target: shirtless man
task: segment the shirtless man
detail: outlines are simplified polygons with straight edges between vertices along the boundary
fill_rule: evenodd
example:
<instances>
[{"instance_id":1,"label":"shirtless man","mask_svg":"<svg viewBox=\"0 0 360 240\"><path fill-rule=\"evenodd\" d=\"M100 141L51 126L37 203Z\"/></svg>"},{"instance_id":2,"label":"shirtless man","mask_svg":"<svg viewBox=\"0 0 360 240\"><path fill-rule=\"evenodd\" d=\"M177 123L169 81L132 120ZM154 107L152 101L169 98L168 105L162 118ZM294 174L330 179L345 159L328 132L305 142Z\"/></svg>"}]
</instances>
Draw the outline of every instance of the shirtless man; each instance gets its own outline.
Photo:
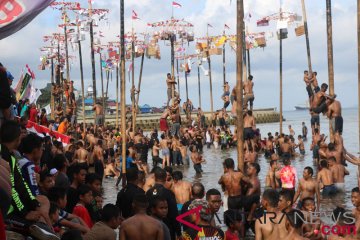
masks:
<instances>
[{"instance_id":1,"label":"shirtless man","mask_svg":"<svg viewBox=\"0 0 360 240\"><path fill-rule=\"evenodd\" d=\"M172 175L174 182L174 183L172 186L172 191L175 195L178 209L180 211L184 203L190 200L191 198L191 192L192 186L190 182L183 180L183 175L181 171L174 171Z\"/></svg>"},{"instance_id":2,"label":"shirtless man","mask_svg":"<svg viewBox=\"0 0 360 240\"><path fill-rule=\"evenodd\" d=\"M334 183L335 186L339 192L345 192L345 179L344 181L345 175L349 175L349 173L347 169L341 164L337 163L335 157L330 157L329 159L328 157L328 162L329 168L333 175Z\"/></svg>"},{"instance_id":3,"label":"shirtless man","mask_svg":"<svg viewBox=\"0 0 360 240\"><path fill-rule=\"evenodd\" d=\"M119 177L120 175L120 171L116 169L115 164L115 160L111 160L111 161L107 163L105 168L104 171L104 176L107 178Z\"/></svg>"},{"instance_id":4,"label":"shirtless man","mask_svg":"<svg viewBox=\"0 0 360 240\"><path fill-rule=\"evenodd\" d=\"M329 143L326 150L324 151L323 149L319 150L320 155L325 158L327 159L331 159L329 158L333 157L335 158L337 163L341 164L342 162L342 149L336 149L335 144L333 143Z\"/></svg>"},{"instance_id":5,"label":"shirtless man","mask_svg":"<svg viewBox=\"0 0 360 240\"><path fill-rule=\"evenodd\" d=\"M244 156L244 162L247 163L254 163L257 159L257 155L258 155L256 151L255 152L251 144L249 145L247 145Z\"/></svg>"},{"instance_id":6,"label":"shirtless man","mask_svg":"<svg viewBox=\"0 0 360 240\"><path fill-rule=\"evenodd\" d=\"M316 194L316 199L317 209L320 209L320 194L318 182L313 178L313 169L308 166L304 168L303 174L303 178L299 180L298 187L294 197L293 202L295 203L298 198L300 197L299 201L296 208L301 209L302 207L302 199L310 197L314 199Z\"/></svg>"},{"instance_id":7,"label":"shirtless man","mask_svg":"<svg viewBox=\"0 0 360 240\"><path fill-rule=\"evenodd\" d=\"M230 103L230 87L228 83L229 82L225 82L224 87L223 85L224 91L224 92L222 96L223 102L224 100L224 105L223 107L226 111L227 106L228 107Z\"/></svg>"},{"instance_id":8,"label":"shirtless man","mask_svg":"<svg viewBox=\"0 0 360 240\"><path fill-rule=\"evenodd\" d=\"M162 151L163 162L162 163L162 168L164 168L166 164L166 166L170 166L170 151L168 147L168 138L167 140L164 134L162 134L161 137L160 143L160 147Z\"/></svg>"},{"instance_id":9,"label":"shirtless man","mask_svg":"<svg viewBox=\"0 0 360 240\"><path fill-rule=\"evenodd\" d=\"M270 163L270 167L266 176L265 183L265 189L272 189L276 190L280 189L281 184L280 184L279 180L275 177L275 174L280 168L277 161L275 160L271 160Z\"/></svg>"},{"instance_id":10,"label":"shirtless man","mask_svg":"<svg viewBox=\"0 0 360 240\"><path fill-rule=\"evenodd\" d=\"M262 196L261 203L262 206L266 212L272 212L276 213L276 217L274 219L274 214L265 214L261 217L256 220L255 225L255 240L279 240L279 231L278 224L282 216L282 215L277 208L279 200L279 193L272 189L268 189L264 191Z\"/></svg>"},{"instance_id":11,"label":"shirtless man","mask_svg":"<svg viewBox=\"0 0 360 240\"><path fill-rule=\"evenodd\" d=\"M313 72L312 75L311 82L314 89L315 94L316 93L320 91L320 88L318 84L317 76L317 72Z\"/></svg>"},{"instance_id":12,"label":"shirtless man","mask_svg":"<svg viewBox=\"0 0 360 240\"><path fill-rule=\"evenodd\" d=\"M284 141L280 146L282 154L281 157L286 158L290 158L292 155L292 147L290 143L289 144L289 139L290 138L286 137L285 136Z\"/></svg>"},{"instance_id":13,"label":"shirtless man","mask_svg":"<svg viewBox=\"0 0 360 240\"><path fill-rule=\"evenodd\" d=\"M359 237L360 229L360 192L359 187L356 187L352 189L351 196L351 201L355 208L355 209L352 210L352 213L355 217L356 222L355 224L356 228L356 232L358 233L357 237Z\"/></svg>"},{"instance_id":14,"label":"shirtless man","mask_svg":"<svg viewBox=\"0 0 360 240\"><path fill-rule=\"evenodd\" d=\"M314 134L314 129L317 128L319 129L320 127L320 120L319 113L323 112L325 110L326 106L326 99L328 96L326 93L328 86L325 82L321 86L321 90L312 96L310 105L311 123L312 130L312 134Z\"/></svg>"},{"instance_id":15,"label":"shirtless man","mask_svg":"<svg viewBox=\"0 0 360 240\"><path fill-rule=\"evenodd\" d=\"M87 167L89 166L88 160L88 156L89 154L87 150L84 147L83 141L78 141L77 144L77 150L75 151L74 158L75 161L73 162L78 162L79 164L84 165Z\"/></svg>"},{"instance_id":16,"label":"shirtless man","mask_svg":"<svg viewBox=\"0 0 360 240\"><path fill-rule=\"evenodd\" d=\"M322 196L329 196L335 194L336 194L337 190L334 184L334 182L333 173L329 170L327 161L324 160L320 162L320 164L322 168L318 173L317 178L318 182L322 184L323 186Z\"/></svg>"},{"instance_id":17,"label":"shirtless man","mask_svg":"<svg viewBox=\"0 0 360 240\"><path fill-rule=\"evenodd\" d=\"M97 102L93 107L93 109L95 112L95 122L96 126L100 126L104 125L104 115L103 108L100 103L101 102Z\"/></svg>"},{"instance_id":18,"label":"shirtless man","mask_svg":"<svg viewBox=\"0 0 360 240\"><path fill-rule=\"evenodd\" d=\"M168 107L171 100L173 97L173 91L175 88L175 84L177 84L175 80L171 75L169 72L167 75L166 83L167 85L167 95L168 99L167 101L167 105Z\"/></svg>"},{"instance_id":19,"label":"shirtless man","mask_svg":"<svg viewBox=\"0 0 360 240\"><path fill-rule=\"evenodd\" d=\"M247 190L246 195L243 202L244 209L249 212L247 219L248 222L253 221L253 215L255 210L259 203L260 199L261 192L260 185L260 181L258 177L258 173L260 172L260 167L258 163L250 163L246 171L249 178L249 187Z\"/></svg>"},{"instance_id":20,"label":"shirtless man","mask_svg":"<svg viewBox=\"0 0 360 240\"><path fill-rule=\"evenodd\" d=\"M335 133L339 133L341 136L343 129L343 120L341 110L341 103L338 101L332 98L327 100L328 104L329 104L327 108L327 116L329 119L331 123L332 131Z\"/></svg>"},{"instance_id":21,"label":"shirtless man","mask_svg":"<svg viewBox=\"0 0 360 240\"><path fill-rule=\"evenodd\" d=\"M305 154L305 148L303 140L303 137L300 135L298 135L298 144L295 146L299 148L299 151L302 156L306 155Z\"/></svg>"},{"instance_id":22,"label":"shirtless man","mask_svg":"<svg viewBox=\"0 0 360 240\"><path fill-rule=\"evenodd\" d=\"M163 132L167 132L169 129L167 121L168 116L170 116L170 111L168 107L166 107L160 118L160 130Z\"/></svg>"},{"instance_id":23,"label":"shirtless man","mask_svg":"<svg viewBox=\"0 0 360 240\"><path fill-rule=\"evenodd\" d=\"M287 213L286 212L285 224L288 234L286 237L286 239L303 240L307 240L310 238L305 238L301 236L303 221L299 221L298 219L304 219L304 215L301 211L294 209Z\"/></svg>"},{"instance_id":24,"label":"shirtless man","mask_svg":"<svg viewBox=\"0 0 360 240\"><path fill-rule=\"evenodd\" d=\"M255 147L254 136L254 130L256 130L256 127L255 118L254 118L251 110L248 110L244 117L244 139L248 142L250 142L253 148Z\"/></svg>"},{"instance_id":25,"label":"shirtless man","mask_svg":"<svg viewBox=\"0 0 360 240\"><path fill-rule=\"evenodd\" d=\"M269 136L269 137L266 141L265 157L267 158L271 157L271 155L275 153L274 148L274 140L273 136Z\"/></svg>"},{"instance_id":26,"label":"shirtless man","mask_svg":"<svg viewBox=\"0 0 360 240\"><path fill-rule=\"evenodd\" d=\"M234 160L230 158L226 158L223 164L224 170L224 175L222 175L218 182L221 185L224 192L227 192L228 196L228 208L231 209L239 209L243 204L243 198L242 194L241 181L250 182L249 178L244 175L243 173L234 171L235 163L234 165Z\"/></svg>"},{"instance_id":27,"label":"shirtless man","mask_svg":"<svg viewBox=\"0 0 360 240\"><path fill-rule=\"evenodd\" d=\"M127 219L121 224L120 233L120 239L123 240L129 239L134 240L143 240L145 235L147 240L163 240L164 238L163 233L163 229L162 225L159 221L154 218L147 215L147 209L149 205L148 201L144 193L141 195L136 195L133 200L132 204L135 214L134 216Z\"/></svg>"},{"instance_id":28,"label":"shirtless man","mask_svg":"<svg viewBox=\"0 0 360 240\"><path fill-rule=\"evenodd\" d=\"M157 138L152 148L152 152L153 166L157 166L160 162L161 164L163 160L159 157L159 149L160 151L159 142Z\"/></svg>"},{"instance_id":29,"label":"shirtless man","mask_svg":"<svg viewBox=\"0 0 360 240\"><path fill-rule=\"evenodd\" d=\"M311 79L309 77L309 73L306 69L304 72L304 76L303 79L306 85L306 89L308 94L308 96L310 99L313 94L313 91L311 85Z\"/></svg>"},{"instance_id":30,"label":"shirtless man","mask_svg":"<svg viewBox=\"0 0 360 240\"><path fill-rule=\"evenodd\" d=\"M99 174L102 178L104 174L104 154L103 156L104 151L102 147L103 143L102 144L102 140L98 140L97 144L98 145L94 146L92 157L93 157L95 172L95 173Z\"/></svg>"},{"instance_id":31,"label":"shirtless man","mask_svg":"<svg viewBox=\"0 0 360 240\"><path fill-rule=\"evenodd\" d=\"M220 110L219 109L218 114L219 124L222 129L225 129L226 127L225 114L225 110L224 108Z\"/></svg>"},{"instance_id":32,"label":"shirtless man","mask_svg":"<svg viewBox=\"0 0 360 240\"><path fill-rule=\"evenodd\" d=\"M253 110L253 106L254 96L253 89L254 83L252 82L253 78L253 77L251 74L246 81L244 81L243 85L244 95L244 99L243 106L246 106L248 103L249 101L250 107L251 112Z\"/></svg>"},{"instance_id":33,"label":"shirtless man","mask_svg":"<svg viewBox=\"0 0 360 240\"><path fill-rule=\"evenodd\" d=\"M295 131L293 130L291 125L288 126L289 130L289 135L295 137Z\"/></svg>"}]
</instances>

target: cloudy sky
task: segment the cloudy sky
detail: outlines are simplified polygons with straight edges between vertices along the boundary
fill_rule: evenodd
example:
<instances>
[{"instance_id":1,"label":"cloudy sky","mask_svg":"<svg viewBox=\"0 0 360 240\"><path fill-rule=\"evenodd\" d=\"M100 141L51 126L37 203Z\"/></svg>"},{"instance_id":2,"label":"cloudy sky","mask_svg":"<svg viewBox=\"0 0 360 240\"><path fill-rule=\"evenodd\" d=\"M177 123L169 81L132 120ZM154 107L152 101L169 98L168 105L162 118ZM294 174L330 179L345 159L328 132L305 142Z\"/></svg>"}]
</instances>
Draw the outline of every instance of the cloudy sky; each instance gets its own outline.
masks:
<instances>
[{"instance_id":1,"label":"cloudy sky","mask_svg":"<svg viewBox=\"0 0 360 240\"><path fill-rule=\"evenodd\" d=\"M356 1L344 0L334 0L332 5L333 21L334 60L335 72L335 91L344 107L353 107L357 105L357 58ZM0 42L1 62L6 65L16 78L20 77L21 68L27 64L36 71L36 77L35 86L40 89L50 82L50 70L41 71L37 70L40 60L40 53L39 48L45 44L41 36L60 31L56 26L60 21L59 11L49 8L42 13L25 28ZM184 7L174 10L176 18L185 19L195 25L194 30L197 38L205 35L207 22L213 26L209 31L210 36L222 33L225 22L230 28L229 33L235 33L236 25L236 1L222 0L177 0ZM255 108L272 107L279 107L279 42L274 38L269 38L265 49L251 49L251 69L255 85ZM306 48L304 36L296 38L293 25L289 30L289 38L283 41L283 66L284 108L291 111L295 105L305 103L307 96L302 78L303 70L307 68ZM328 81L327 68L326 21L325 1L312 1L306 0L313 67L318 73L318 79L320 83ZM170 47L160 41L161 51L161 60L145 59L142 85L141 89L140 104L149 104L153 106L160 106L166 101L166 88L165 83L166 73L170 71ZM131 30L131 13L133 9L137 12L140 19L133 24L137 31L150 33L155 31L147 27L147 23L170 19L172 10L171 4L172 0L125 0L126 29ZM245 0L245 12L250 12L252 17L248 27L250 32L276 32L276 23L272 24L268 27L256 27L256 20L279 11L279 0ZM120 31L119 15L120 11L119 0L94 0L94 8L110 8L109 25L104 23L100 24L100 31L104 32L105 37L102 42L115 40ZM221 107L222 83L222 56L213 56L212 61L214 103L216 109ZM87 36L83 49L84 62L85 86L91 85L91 75L89 41ZM227 77L230 85L235 86L235 53L227 46ZM210 107L209 79L201 73L201 83L202 105L207 111ZM189 97L193 100L194 106L198 105L197 73L194 69L188 79L189 87ZM301 14L301 0L283 0L285 10ZM72 63L71 70L71 79L75 81L75 86L80 89L79 65L77 60ZM180 81L181 95L185 97L185 79L180 72ZM114 78L109 87L110 97L115 98L115 73ZM97 64L97 79L98 93L101 93L99 67ZM137 83L140 62L140 58L135 61L136 79ZM192 42L186 51L193 54L194 49ZM83 5L87 4L87 0L80 0ZM70 51L70 55L77 55L77 52ZM203 65L207 70L207 63ZM126 88L129 89L129 81Z\"/></svg>"}]
</instances>

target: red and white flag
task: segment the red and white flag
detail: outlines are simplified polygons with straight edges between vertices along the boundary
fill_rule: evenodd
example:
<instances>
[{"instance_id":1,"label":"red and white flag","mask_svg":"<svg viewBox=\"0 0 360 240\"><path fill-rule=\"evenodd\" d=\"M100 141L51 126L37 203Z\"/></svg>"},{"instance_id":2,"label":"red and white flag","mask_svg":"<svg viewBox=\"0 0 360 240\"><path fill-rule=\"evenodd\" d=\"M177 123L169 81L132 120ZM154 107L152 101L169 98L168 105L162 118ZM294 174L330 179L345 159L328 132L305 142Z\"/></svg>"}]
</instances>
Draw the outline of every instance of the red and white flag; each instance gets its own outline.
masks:
<instances>
[{"instance_id":1,"label":"red and white flag","mask_svg":"<svg viewBox=\"0 0 360 240\"><path fill-rule=\"evenodd\" d=\"M138 20L141 18L138 18L138 14L133 10L132 11L132 19L134 20Z\"/></svg>"},{"instance_id":2,"label":"red and white flag","mask_svg":"<svg viewBox=\"0 0 360 240\"><path fill-rule=\"evenodd\" d=\"M226 24L225 23L224 28L230 30L230 27Z\"/></svg>"},{"instance_id":3,"label":"red and white flag","mask_svg":"<svg viewBox=\"0 0 360 240\"><path fill-rule=\"evenodd\" d=\"M182 6L182 5L178 3L173 1L172 4L173 7L177 8L181 8Z\"/></svg>"}]
</instances>

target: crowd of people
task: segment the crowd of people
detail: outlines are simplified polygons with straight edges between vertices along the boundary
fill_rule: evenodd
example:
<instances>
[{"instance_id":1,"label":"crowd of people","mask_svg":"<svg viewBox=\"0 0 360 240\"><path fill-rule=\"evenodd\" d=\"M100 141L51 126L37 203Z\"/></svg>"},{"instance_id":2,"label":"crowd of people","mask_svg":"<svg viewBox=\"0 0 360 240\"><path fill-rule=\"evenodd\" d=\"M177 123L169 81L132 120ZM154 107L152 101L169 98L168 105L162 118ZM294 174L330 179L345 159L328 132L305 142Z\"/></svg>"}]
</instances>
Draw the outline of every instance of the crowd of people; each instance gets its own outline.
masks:
<instances>
[{"instance_id":1,"label":"crowd of people","mask_svg":"<svg viewBox=\"0 0 360 240\"><path fill-rule=\"evenodd\" d=\"M266 137L262 137L252 112L254 98L252 76L245 81L243 90L246 100L244 106L244 169L238 169L234 160L229 157L221 161L223 174L218 181L218 185L207 189L200 181L188 182L182 171L192 165L197 175L203 174L202 165L207 163L202 154L212 148L220 152L237 146L237 130L229 127L227 107L236 100L236 95L225 82L224 89L224 107L208 122L200 107L195 118L189 114L193 108L190 99L185 103L186 122L182 123L179 97L173 98L174 84L170 75L167 79L169 103L160 120L160 131L154 129L148 137L142 129L135 129L129 120L126 132L126 159L122 158L121 144L124 138L118 128L104 125L102 105L95 104L96 123L85 126L72 121L72 117L65 114L62 119L45 124L46 112L34 121L71 137L70 143L66 145L49 136L39 136L26 130L27 123L33 115L24 115L17 121L7 119L7 112L12 106L7 104L7 95L0 95L0 101L4 119L0 128L0 239L12 238L11 234L18 236L31 236L36 239L86 239L105 240L118 239L178 239L182 240L199 239L241 239L250 235L258 239L358 239L357 231L360 225L360 192L358 186L352 189L351 200L355 208L350 212L340 206L332 212L334 225L354 227L354 232L340 232L324 231L325 224L320 217L310 220L321 207L321 200L339 194L344 194L345 176L349 174L343 159L360 166L360 160L346 151L342 137L342 123L340 103L334 97L326 94L327 86L323 84L320 89L311 86L315 82L314 78L305 77L311 102L312 125L311 148L315 164L302 169L302 179L297 176L301 173L291 164L295 157L304 155L308 132L305 122L302 123L302 133L296 136L291 125L287 133L268 133ZM115 202L104 205L103 178L114 179L114 185L121 186ZM327 143L325 135L320 133L318 117L321 112L325 113L333 123L334 140ZM262 153L268 161L266 168L261 169L258 158ZM0 67L1 80L12 78ZM65 101L71 103L72 96L70 88ZM261 171L266 171L265 179L258 178ZM121 171L124 162L126 171ZM346 221L355 218L354 222Z\"/></svg>"}]
</instances>

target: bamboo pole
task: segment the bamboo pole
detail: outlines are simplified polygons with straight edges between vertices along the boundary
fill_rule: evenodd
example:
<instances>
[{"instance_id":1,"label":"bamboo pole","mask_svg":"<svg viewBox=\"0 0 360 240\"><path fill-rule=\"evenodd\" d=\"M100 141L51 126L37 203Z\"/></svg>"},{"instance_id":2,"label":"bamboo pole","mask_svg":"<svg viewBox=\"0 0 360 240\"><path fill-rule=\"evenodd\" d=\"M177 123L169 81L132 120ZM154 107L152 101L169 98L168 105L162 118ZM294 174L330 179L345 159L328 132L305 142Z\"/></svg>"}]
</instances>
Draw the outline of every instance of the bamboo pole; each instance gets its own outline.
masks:
<instances>
[{"instance_id":1,"label":"bamboo pole","mask_svg":"<svg viewBox=\"0 0 360 240\"><path fill-rule=\"evenodd\" d=\"M238 165L238 169L243 172L244 170L244 150L243 145L244 147L243 136L243 96L242 92L243 86L243 48L244 40L243 36L244 24L243 20L244 18L244 11L243 0L237 0L237 34L236 63L236 79L237 85L236 83L236 88L237 102L236 100L237 108L237 116L236 120L237 132L237 140L238 138L237 150L238 154L237 159Z\"/></svg>"},{"instance_id":2,"label":"bamboo pole","mask_svg":"<svg viewBox=\"0 0 360 240\"><path fill-rule=\"evenodd\" d=\"M223 44L223 82L224 86L226 82L226 55L225 44ZM226 35L225 30L224 29L223 34L225 37Z\"/></svg>"},{"instance_id":3,"label":"bamboo pole","mask_svg":"<svg viewBox=\"0 0 360 240\"><path fill-rule=\"evenodd\" d=\"M188 73L187 75L186 71L184 71L185 75L186 90L186 100L190 99L189 98L188 93L188 75L187 77Z\"/></svg>"},{"instance_id":4,"label":"bamboo pole","mask_svg":"<svg viewBox=\"0 0 360 240\"><path fill-rule=\"evenodd\" d=\"M280 91L279 98L280 122L279 121L280 126L280 130L279 131L281 135L283 132L283 74L282 69L283 71L283 66L282 62L283 58L282 53L283 53L282 48L283 48L282 41L282 29L280 29L279 32L280 37L279 38L279 65L280 83ZM282 0L280 0L280 20L282 20Z\"/></svg>"},{"instance_id":5,"label":"bamboo pole","mask_svg":"<svg viewBox=\"0 0 360 240\"><path fill-rule=\"evenodd\" d=\"M245 50L247 51L247 62L248 76L252 75L251 74L251 69L250 54L250 49Z\"/></svg>"},{"instance_id":6,"label":"bamboo pole","mask_svg":"<svg viewBox=\"0 0 360 240\"><path fill-rule=\"evenodd\" d=\"M200 109L201 107L201 92L200 77L200 66L199 64L197 68L198 72L198 92L199 104Z\"/></svg>"},{"instance_id":7,"label":"bamboo pole","mask_svg":"<svg viewBox=\"0 0 360 240\"><path fill-rule=\"evenodd\" d=\"M131 57L132 63L132 82L131 93L132 111L132 124L133 130L135 133L136 129L136 114L138 106L136 105L135 104L135 93L136 95L135 88L135 50L134 36L134 32L132 29L132 37L133 35L132 44L132 53Z\"/></svg>"},{"instance_id":8,"label":"bamboo pole","mask_svg":"<svg viewBox=\"0 0 360 240\"><path fill-rule=\"evenodd\" d=\"M66 77L67 81L70 81L70 72L69 59L68 52L67 29L67 21L66 23L67 16L65 11L64 12L64 29L65 45L65 50L66 66ZM65 9L65 5L64 8Z\"/></svg>"},{"instance_id":9,"label":"bamboo pole","mask_svg":"<svg viewBox=\"0 0 360 240\"><path fill-rule=\"evenodd\" d=\"M124 0L120 0L120 6L121 28L121 33L120 42L121 52L120 50L121 58L121 67L120 65L121 79L121 127L122 149L122 172L123 176L125 176L126 170L126 101L125 92L126 88L125 75L125 43L124 39L125 35L124 30L125 26L124 15ZM123 186L124 184L124 177L123 179Z\"/></svg>"},{"instance_id":10,"label":"bamboo pole","mask_svg":"<svg viewBox=\"0 0 360 240\"><path fill-rule=\"evenodd\" d=\"M178 91L179 99L180 97L180 86L179 71L179 66L178 59L176 59L176 63L177 75L177 79Z\"/></svg>"},{"instance_id":11,"label":"bamboo pole","mask_svg":"<svg viewBox=\"0 0 360 240\"><path fill-rule=\"evenodd\" d=\"M90 27L90 38L91 56L92 75L93 91L93 103L96 104L96 98L97 94L96 81L95 62L94 43L93 23L92 14L92 1L88 1L89 3L89 17L91 18ZM95 122L95 118L94 116L94 120Z\"/></svg>"},{"instance_id":12,"label":"bamboo pole","mask_svg":"<svg viewBox=\"0 0 360 240\"><path fill-rule=\"evenodd\" d=\"M83 126L83 131L85 134L86 129L85 116L85 90L83 72L83 68L82 55L81 42L79 38L78 43L79 58L80 64L80 75L81 81L82 99L82 108Z\"/></svg>"},{"instance_id":13,"label":"bamboo pole","mask_svg":"<svg viewBox=\"0 0 360 240\"><path fill-rule=\"evenodd\" d=\"M309 72L311 75L312 71L311 54L310 50L310 46L309 35L308 28L307 17L305 4L305 0L301 0L302 7L302 11L304 22L305 35L307 51L307 55L308 65Z\"/></svg>"},{"instance_id":14,"label":"bamboo pole","mask_svg":"<svg viewBox=\"0 0 360 240\"><path fill-rule=\"evenodd\" d=\"M99 53L100 67L101 84L102 94L102 100L103 112L104 122L105 124L106 110L105 99L104 94L104 90L103 75L102 60L101 53Z\"/></svg>"},{"instance_id":15,"label":"bamboo pole","mask_svg":"<svg viewBox=\"0 0 360 240\"><path fill-rule=\"evenodd\" d=\"M358 40L357 38L358 46L358 131L359 131L358 135L359 139L359 149L360 147L360 0L357 0L357 34ZM360 176L360 166L358 166L358 176Z\"/></svg>"},{"instance_id":16,"label":"bamboo pole","mask_svg":"<svg viewBox=\"0 0 360 240\"><path fill-rule=\"evenodd\" d=\"M140 91L142 79L143 68L144 60L145 53L142 53L141 61L140 70L139 76L138 89L138 93L136 99L136 106L140 105L139 104L139 101ZM137 116L137 111L135 114L135 120Z\"/></svg>"},{"instance_id":17,"label":"bamboo pole","mask_svg":"<svg viewBox=\"0 0 360 240\"><path fill-rule=\"evenodd\" d=\"M51 119L54 119L54 96L52 92L51 93L51 99L50 103L51 111L50 115ZM54 83L54 61L52 57L51 59L51 84L53 85ZM51 86L51 90L53 87L53 86Z\"/></svg>"},{"instance_id":18,"label":"bamboo pole","mask_svg":"<svg viewBox=\"0 0 360 240\"><path fill-rule=\"evenodd\" d=\"M108 100L108 90L110 75L110 70L107 69L105 72L106 72L106 77L107 81L106 86L106 97Z\"/></svg>"},{"instance_id":19,"label":"bamboo pole","mask_svg":"<svg viewBox=\"0 0 360 240\"><path fill-rule=\"evenodd\" d=\"M209 52L210 46L209 47L210 43L208 33L208 29L209 25L207 25L207 58L209 70L208 71L209 76L210 90L210 100L211 112L213 115L213 98L212 85L212 81L211 64L211 60Z\"/></svg>"},{"instance_id":20,"label":"bamboo pole","mask_svg":"<svg viewBox=\"0 0 360 240\"><path fill-rule=\"evenodd\" d=\"M172 80L176 79L174 77L175 72L174 63L175 54L174 49L174 36L172 35L170 36L171 50L171 70ZM172 86L172 98L176 97L175 96L175 86L174 86L175 84L170 85Z\"/></svg>"},{"instance_id":21,"label":"bamboo pole","mask_svg":"<svg viewBox=\"0 0 360 240\"><path fill-rule=\"evenodd\" d=\"M331 0L326 0L326 9L327 29L327 42L328 60L328 64L329 90L329 94L332 95L334 94L334 75L333 56L333 51L332 32L332 21L331 4ZM333 141L333 132L332 130L330 120L329 122L329 123L330 140Z\"/></svg>"},{"instance_id":22,"label":"bamboo pole","mask_svg":"<svg viewBox=\"0 0 360 240\"><path fill-rule=\"evenodd\" d=\"M120 127L119 126L119 67L119 63L117 63L116 66L116 128Z\"/></svg>"}]
</instances>

